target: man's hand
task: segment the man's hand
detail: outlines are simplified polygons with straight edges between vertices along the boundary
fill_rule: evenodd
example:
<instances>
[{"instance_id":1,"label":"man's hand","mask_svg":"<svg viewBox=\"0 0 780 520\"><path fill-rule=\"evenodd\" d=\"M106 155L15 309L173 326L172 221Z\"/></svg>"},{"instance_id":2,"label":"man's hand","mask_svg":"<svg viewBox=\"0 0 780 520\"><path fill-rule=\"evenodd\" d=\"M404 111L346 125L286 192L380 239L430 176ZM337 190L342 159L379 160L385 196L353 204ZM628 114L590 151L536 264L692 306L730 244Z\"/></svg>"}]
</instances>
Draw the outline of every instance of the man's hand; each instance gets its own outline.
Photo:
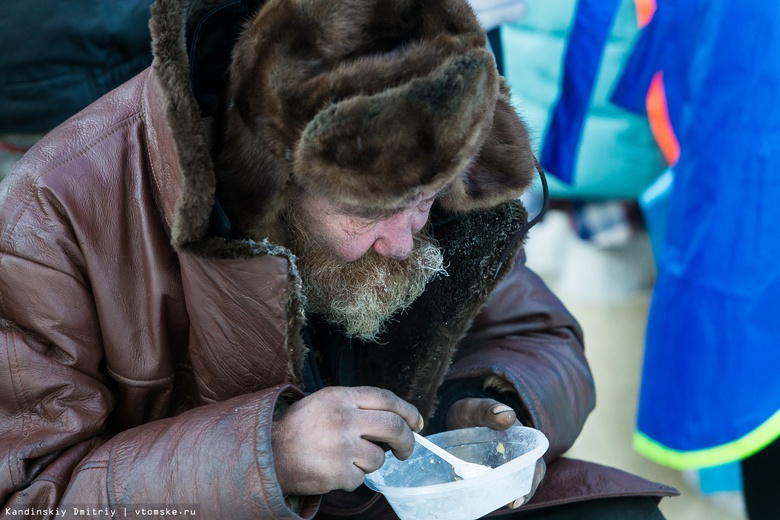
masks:
<instances>
[{"instance_id":1,"label":"man's hand","mask_svg":"<svg viewBox=\"0 0 780 520\"><path fill-rule=\"evenodd\" d=\"M448 411L446 419L446 426L448 430L471 427L484 426L496 430L504 430L513 425L522 425L517 419L516 414L512 408L495 400L487 398L465 398L455 402ZM519 499L507 505L507 507L514 509L527 501L527 497Z\"/></svg>"},{"instance_id":2,"label":"man's hand","mask_svg":"<svg viewBox=\"0 0 780 520\"><path fill-rule=\"evenodd\" d=\"M455 402L448 411L446 418L446 426L448 430L471 427L484 426L496 430L504 430L515 424L520 424L512 408L495 400L487 398L465 398Z\"/></svg>"},{"instance_id":3,"label":"man's hand","mask_svg":"<svg viewBox=\"0 0 780 520\"><path fill-rule=\"evenodd\" d=\"M277 477L283 492L290 495L310 495L321 494L337 489L352 491L361 484L365 475L381 467L385 460L383 448L377 443L386 443L398 459L404 460L411 455L415 443L412 432L422 430L423 420L416 408L389 391L372 387L327 387L308 396L290 406L272 426L272 443Z\"/></svg>"}]
</instances>

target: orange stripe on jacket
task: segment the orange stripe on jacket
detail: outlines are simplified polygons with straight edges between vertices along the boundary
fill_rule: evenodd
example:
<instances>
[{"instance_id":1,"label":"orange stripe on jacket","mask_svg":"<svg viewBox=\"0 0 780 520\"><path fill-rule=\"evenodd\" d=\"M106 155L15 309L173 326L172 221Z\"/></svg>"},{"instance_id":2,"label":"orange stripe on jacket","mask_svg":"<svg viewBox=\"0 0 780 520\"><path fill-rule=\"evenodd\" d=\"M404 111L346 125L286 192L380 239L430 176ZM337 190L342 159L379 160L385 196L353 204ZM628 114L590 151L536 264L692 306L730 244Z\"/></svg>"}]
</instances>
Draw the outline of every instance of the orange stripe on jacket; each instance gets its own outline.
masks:
<instances>
[{"instance_id":1,"label":"orange stripe on jacket","mask_svg":"<svg viewBox=\"0 0 780 520\"><path fill-rule=\"evenodd\" d=\"M669 165L674 165L679 158L680 152L680 145L670 120L667 102L663 80L663 71L659 71L654 76L646 97L646 104L648 117L651 130L657 143Z\"/></svg>"},{"instance_id":2,"label":"orange stripe on jacket","mask_svg":"<svg viewBox=\"0 0 780 520\"><path fill-rule=\"evenodd\" d=\"M635 0L635 4L637 19L637 24L640 29L646 26L651 20L657 8L656 0Z\"/></svg>"}]
</instances>

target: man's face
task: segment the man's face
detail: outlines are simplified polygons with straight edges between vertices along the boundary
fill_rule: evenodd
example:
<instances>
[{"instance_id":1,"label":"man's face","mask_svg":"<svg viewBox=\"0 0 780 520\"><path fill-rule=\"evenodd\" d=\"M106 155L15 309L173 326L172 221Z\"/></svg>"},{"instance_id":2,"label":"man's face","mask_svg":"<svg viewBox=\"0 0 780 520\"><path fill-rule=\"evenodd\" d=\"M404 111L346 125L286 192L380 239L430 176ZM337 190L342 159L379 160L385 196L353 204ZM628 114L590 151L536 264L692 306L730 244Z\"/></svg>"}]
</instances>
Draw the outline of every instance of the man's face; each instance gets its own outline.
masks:
<instances>
[{"instance_id":1,"label":"man's face","mask_svg":"<svg viewBox=\"0 0 780 520\"><path fill-rule=\"evenodd\" d=\"M337 207L324 197L302 193L286 216L291 249L299 257L298 264L307 300L307 310L319 314L328 321L341 327L349 336L372 341L384 330L384 323L395 313L409 306L423 291L427 282L437 274L445 274L442 254L434 241L421 232L426 225L436 193L425 193L403 208L380 215Z\"/></svg>"}]
</instances>

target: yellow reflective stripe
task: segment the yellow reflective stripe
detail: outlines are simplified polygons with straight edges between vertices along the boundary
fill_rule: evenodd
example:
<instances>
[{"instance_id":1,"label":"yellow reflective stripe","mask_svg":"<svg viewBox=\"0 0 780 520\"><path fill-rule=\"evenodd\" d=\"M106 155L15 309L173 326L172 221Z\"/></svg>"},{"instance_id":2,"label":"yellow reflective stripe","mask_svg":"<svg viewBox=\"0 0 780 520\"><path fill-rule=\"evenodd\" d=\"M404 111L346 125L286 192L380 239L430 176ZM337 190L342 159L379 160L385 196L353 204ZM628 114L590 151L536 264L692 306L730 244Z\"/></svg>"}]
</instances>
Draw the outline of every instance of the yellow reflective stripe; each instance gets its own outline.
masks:
<instances>
[{"instance_id":1,"label":"yellow reflective stripe","mask_svg":"<svg viewBox=\"0 0 780 520\"><path fill-rule=\"evenodd\" d=\"M748 434L732 442L706 449L691 451L685 451L675 450L655 441L641 432L635 432L633 438L633 449L641 455L661 465L680 470L700 468L719 465L744 459L761 450L780 436L780 409L773 416Z\"/></svg>"}]
</instances>

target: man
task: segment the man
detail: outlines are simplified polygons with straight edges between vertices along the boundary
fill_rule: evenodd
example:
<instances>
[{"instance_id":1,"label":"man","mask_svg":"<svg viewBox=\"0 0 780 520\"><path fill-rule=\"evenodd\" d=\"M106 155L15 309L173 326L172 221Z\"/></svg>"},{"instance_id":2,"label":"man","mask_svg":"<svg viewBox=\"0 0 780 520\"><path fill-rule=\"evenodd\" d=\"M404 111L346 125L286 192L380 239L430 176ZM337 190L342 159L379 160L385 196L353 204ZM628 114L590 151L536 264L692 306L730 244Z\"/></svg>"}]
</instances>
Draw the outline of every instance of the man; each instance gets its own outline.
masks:
<instances>
[{"instance_id":1,"label":"man","mask_svg":"<svg viewBox=\"0 0 780 520\"><path fill-rule=\"evenodd\" d=\"M502 429L518 421L543 430L550 440L548 473L536 496L535 507L638 494L646 499L583 501L617 511L647 511L646 518L660 517L654 501L675 491L611 469L558 458L574 441L595 401L578 325L539 280L515 259L528 217L516 197L529 186L535 162L524 129L484 47L484 35L468 5L459 1L420 2L350 1L189 2L158 0L151 19L155 65L54 131L23 159L3 188L1 209L0 304L6 348L2 356L0 492L8 512L78 505L139 516L144 508L194 510L205 518L393 517L386 502L360 485L365 474L381 466L385 445L403 459L413 448L412 432L481 425Z\"/></svg>"}]
</instances>

